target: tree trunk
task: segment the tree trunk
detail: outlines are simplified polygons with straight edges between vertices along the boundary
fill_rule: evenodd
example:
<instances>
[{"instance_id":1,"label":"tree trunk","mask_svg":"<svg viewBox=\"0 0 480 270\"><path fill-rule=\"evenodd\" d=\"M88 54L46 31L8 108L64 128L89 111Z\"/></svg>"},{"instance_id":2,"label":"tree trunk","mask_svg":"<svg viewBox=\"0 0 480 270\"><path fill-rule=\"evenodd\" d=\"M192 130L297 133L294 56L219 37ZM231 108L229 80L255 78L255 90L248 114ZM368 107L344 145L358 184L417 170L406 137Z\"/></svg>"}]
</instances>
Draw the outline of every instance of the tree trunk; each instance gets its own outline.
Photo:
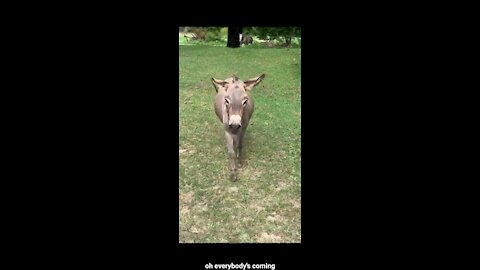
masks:
<instances>
[{"instance_id":1,"label":"tree trunk","mask_svg":"<svg viewBox=\"0 0 480 270\"><path fill-rule=\"evenodd\" d=\"M228 36L227 47L232 48L236 48L240 47L240 40L239 36L241 32L242 34L242 27L234 26L229 26L228 29Z\"/></svg>"},{"instance_id":2,"label":"tree trunk","mask_svg":"<svg viewBox=\"0 0 480 270\"><path fill-rule=\"evenodd\" d=\"M286 47L290 46L292 38L291 36L290 36L286 38L285 47Z\"/></svg>"}]
</instances>

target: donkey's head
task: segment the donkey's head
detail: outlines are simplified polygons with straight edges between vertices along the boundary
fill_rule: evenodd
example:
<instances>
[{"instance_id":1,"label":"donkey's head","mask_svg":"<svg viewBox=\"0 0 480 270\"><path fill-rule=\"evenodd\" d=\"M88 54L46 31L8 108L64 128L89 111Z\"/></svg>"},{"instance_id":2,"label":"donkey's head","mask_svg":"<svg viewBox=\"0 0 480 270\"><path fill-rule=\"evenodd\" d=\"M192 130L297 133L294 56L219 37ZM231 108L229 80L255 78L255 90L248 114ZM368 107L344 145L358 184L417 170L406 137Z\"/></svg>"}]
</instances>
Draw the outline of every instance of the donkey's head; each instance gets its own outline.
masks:
<instances>
[{"instance_id":1,"label":"donkey's head","mask_svg":"<svg viewBox=\"0 0 480 270\"><path fill-rule=\"evenodd\" d=\"M228 125L232 132L234 132L242 127L242 118L245 111L250 109L252 102L248 93L251 89L262 81L266 74L263 74L259 76L242 82L238 77L234 76L224 80L219 80L211 78L217 92L222 98L217 100L216 106L221 106L223 123Z\"/></svg>"}]
</instances>

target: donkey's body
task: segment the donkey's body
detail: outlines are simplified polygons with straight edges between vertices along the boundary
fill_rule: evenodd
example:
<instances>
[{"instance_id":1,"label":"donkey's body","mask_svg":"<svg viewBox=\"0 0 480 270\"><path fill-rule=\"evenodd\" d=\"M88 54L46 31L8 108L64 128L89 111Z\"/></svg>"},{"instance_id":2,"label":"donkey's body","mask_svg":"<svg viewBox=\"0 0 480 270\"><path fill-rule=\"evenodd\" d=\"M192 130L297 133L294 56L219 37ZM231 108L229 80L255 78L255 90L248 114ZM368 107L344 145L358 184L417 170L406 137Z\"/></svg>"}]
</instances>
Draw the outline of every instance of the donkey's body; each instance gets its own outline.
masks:
<instances>
[{"instance_id":1,"label":"donkey's body","mask_svg":"<svg viewBox=\"0 0 480 270\"><path fill-rule=\"evenodd\" d=\"M253 87L262 81L265 75L263 73L261 76L250 79L244 82L240 80L235 76L229 78L224 81L211 78L217 91L215 99L215 112L220 121L224 124L226 144L230 161L230 176L232 180L237 180L237 171L240 159L244 135L254 110L254 104L250 92Z\"/></svg>"}]
</instances>

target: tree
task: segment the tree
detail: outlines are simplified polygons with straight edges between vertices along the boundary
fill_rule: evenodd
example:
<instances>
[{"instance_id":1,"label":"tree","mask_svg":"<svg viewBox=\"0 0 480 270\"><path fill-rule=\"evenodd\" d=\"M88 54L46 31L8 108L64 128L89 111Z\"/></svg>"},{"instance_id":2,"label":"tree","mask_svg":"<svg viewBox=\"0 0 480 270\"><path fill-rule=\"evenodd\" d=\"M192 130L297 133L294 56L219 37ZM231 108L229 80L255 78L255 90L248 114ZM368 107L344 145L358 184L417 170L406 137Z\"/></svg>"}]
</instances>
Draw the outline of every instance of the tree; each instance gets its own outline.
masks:
<instances>
[{"instance_id":1,"label":"tree","mask_svg":"<svg viewBox=\"0 0 480 270\"><path fill-rule=\"evenodd\" d=\"M242 32L242 27L234 26L229 26L228 29L228 34L227 47L232 48L236 48L240 47L240 35Z\"/></svg>"}]
</instances>

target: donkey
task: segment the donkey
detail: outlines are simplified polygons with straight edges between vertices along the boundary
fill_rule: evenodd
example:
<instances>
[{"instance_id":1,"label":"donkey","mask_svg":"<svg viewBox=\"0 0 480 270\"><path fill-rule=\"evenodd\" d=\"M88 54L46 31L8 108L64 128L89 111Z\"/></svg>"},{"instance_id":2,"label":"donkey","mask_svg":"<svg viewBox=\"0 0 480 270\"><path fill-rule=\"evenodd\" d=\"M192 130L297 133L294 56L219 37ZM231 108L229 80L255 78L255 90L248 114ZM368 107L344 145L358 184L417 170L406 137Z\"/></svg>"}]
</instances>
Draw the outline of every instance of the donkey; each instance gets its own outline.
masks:
<instances>
[{"instance_id":1,"label":"donkey","mask_svg":"<svg viewBox=\"0 0 480 270\"><path fill-rule=\"evenodd\" d=\"M230 164L230 179L234 181L238 180L237 171L241 157L241 153L244 135L254 110L254 104L250 92L251 89L262 81L266 74L260 76L243 81L234 75L224 80L212 79L213 84L217 93L215 99L215 112L220 121L224 124L226 142Z\"/></svg>"}]
</instances>

